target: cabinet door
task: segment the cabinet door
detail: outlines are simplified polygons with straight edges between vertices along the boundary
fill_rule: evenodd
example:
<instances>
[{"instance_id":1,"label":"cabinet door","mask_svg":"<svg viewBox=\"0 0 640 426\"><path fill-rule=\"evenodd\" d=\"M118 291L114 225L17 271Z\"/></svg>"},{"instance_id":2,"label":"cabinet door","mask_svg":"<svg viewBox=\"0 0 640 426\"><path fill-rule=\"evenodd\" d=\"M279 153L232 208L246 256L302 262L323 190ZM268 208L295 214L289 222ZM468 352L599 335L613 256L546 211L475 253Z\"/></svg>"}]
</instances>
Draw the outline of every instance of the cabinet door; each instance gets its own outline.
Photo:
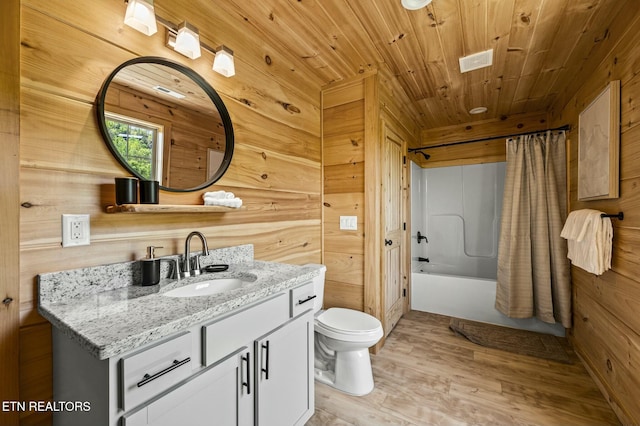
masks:
<instances>
[{"instance_id":1,"label":"cabinet door","mask_svg":"<svg viewBox=\"0 0 640 426\"><path fill-rule=\"evenodd\" d=\"M256 342L255 350L257 361L256 369L257 381L256 424L260 426L291 426L305 423L313 413L314 408L313 365L313 315L310 311L285 324L260 340Z\"/></svg>"},{"instance_id":2,"label":"cabinet door","mask_svg":"<svg viewBox=\"0 0 640 426\"><path fill-rule=\"evenodd\" d=\"M253 399L254 391L251 381L252 368L251 351L247 348L243 348L215 366L196 376L182 385L166 393L138 411L125 415L123 421L124 426L167 426L184 425L197 426L214 425L218 426L245 425L253 425Z\"/></svg>"}]
</instances>

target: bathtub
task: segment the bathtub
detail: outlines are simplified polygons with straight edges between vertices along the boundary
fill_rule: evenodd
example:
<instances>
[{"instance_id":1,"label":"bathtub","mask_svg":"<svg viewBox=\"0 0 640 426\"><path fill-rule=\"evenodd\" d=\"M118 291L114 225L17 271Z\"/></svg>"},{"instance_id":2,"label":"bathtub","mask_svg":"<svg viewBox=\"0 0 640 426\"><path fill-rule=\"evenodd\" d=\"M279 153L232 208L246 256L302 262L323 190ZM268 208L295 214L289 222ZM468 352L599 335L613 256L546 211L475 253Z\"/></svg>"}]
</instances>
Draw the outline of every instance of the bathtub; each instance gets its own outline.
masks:
<instances>
[{"instance_id":1,"label":"bathtub","mask_svg":"<svg viewBox=\"0 0 640 426\"><path fill-rule=\"evenodd\" d=\"M565 336L565 330L561 324L548 324L535 318L515 319L507 317L495 309L496 285L495 277L490 276L496 273L477 274L491 277L480 277L468 276L469 273L477 270L476 264L470 268L462 269L458 268L457 275L454 265L420 262L413 268L411 286L411 309L471 320L560 336Z\"/></svg>"}]
</instances>

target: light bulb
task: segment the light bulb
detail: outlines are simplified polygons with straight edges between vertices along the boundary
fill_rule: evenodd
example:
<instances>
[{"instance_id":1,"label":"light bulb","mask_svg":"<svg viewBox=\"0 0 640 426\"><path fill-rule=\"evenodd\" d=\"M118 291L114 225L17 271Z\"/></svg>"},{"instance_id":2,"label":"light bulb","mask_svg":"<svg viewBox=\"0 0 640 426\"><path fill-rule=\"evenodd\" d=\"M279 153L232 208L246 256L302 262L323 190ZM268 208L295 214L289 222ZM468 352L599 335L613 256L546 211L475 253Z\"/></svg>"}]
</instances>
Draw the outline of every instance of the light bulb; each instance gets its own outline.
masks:
<instances>
[{"instance_id":1,"label":"light bulb","mask_svg":"<svg viewBox=\"0 0 640 426\"><path fill-rule=\"evenodd\" d=\"M154 11L153 0L129 0L125 16L124 23L129 26L149 36L155 34L157 30L156 20Z\"/></svg>"},{"instance_id":2,"label":"light bulb","mask_svg":"<svg viewBox=\"0 0 640 426\"><path fill-rule=\"evenodd\" d=\"M196 59L201 56L201 52L198 29L184 21L180 26L176 36L176 40L174 50L192 59Z\"/></svg>"},{"instance_id":3,"label":"light bulb","mask_svg":"<svg viewBox=\"0 0 640 426\"><path fill-rule=\"evenodd\" d=\"M219 46L216 50L213 66L213 70L227 77L235 76L235 69L233 51L229 49L225 46Z\"/></svg>"}]
</instances>

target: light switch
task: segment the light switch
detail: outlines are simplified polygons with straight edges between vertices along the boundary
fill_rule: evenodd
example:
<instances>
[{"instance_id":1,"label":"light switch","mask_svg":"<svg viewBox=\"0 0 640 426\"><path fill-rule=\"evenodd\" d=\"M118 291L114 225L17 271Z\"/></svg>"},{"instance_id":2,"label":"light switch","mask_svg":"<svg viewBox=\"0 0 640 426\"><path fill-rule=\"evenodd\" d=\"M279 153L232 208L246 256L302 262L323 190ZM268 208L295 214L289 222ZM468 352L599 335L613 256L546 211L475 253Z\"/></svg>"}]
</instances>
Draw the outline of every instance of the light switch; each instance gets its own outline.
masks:
<instances>
[{"instance_id":1,"label":"light switch","mask_svg":"<svg viewBox=\"0 0 640 426\"><path fill-rule=\"evenodd\" d=\"M357 230L357 216L340 216L340 229L343 230Z\"/></svg>"}]
</instances>

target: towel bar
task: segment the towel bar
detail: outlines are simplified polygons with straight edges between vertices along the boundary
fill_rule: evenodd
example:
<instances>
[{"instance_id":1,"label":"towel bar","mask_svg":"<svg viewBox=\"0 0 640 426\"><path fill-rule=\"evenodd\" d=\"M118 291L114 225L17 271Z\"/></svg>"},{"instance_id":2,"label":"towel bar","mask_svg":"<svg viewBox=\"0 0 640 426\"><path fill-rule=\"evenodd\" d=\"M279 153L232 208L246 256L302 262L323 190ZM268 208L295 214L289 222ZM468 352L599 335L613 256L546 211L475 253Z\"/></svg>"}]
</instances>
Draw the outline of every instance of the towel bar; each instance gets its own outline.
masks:
<instances>
[{"instance_id":1,"label":"towel bar","mask_svg":"<svg viewBox=\"0 0 640 426\"><path fill-rule=\"evenodd\" d=\"M620 220L623 220L624 218L624 213L622 212L620 212L616 214L608 214L602 213L600 216L603 218L607 217L612 218L616 218Z\"/></svg>"}]
</instances>

